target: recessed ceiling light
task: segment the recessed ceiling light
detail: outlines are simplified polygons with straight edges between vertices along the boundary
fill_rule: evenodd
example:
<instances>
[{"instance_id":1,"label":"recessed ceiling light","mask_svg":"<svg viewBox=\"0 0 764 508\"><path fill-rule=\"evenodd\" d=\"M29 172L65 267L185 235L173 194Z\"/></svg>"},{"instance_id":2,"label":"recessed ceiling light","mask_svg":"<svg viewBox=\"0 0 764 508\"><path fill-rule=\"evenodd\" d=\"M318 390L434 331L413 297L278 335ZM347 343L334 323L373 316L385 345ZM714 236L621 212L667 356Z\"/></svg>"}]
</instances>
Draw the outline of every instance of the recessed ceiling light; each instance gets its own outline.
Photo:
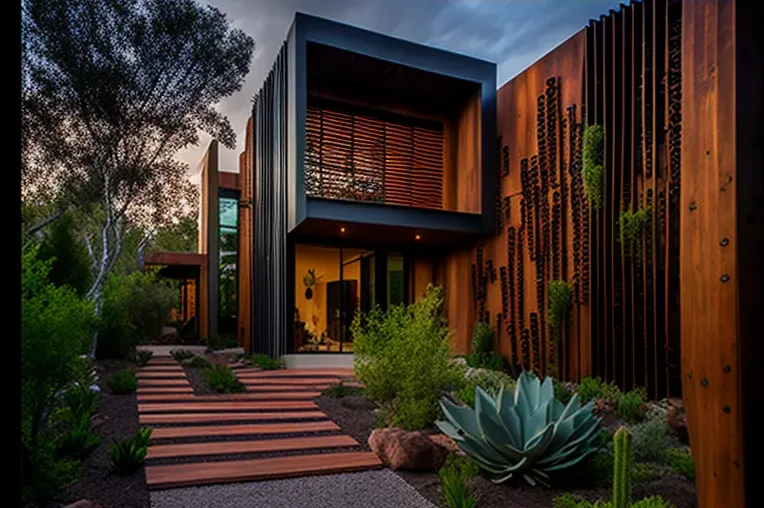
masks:
<instances>
[{"instance_id":1,"label":"recessed ceiling light","mask_svg":"<svg viewBox=\"0 0 764 508\"><path fill-rule=\"evenodd\" d=\"M345 233L345 227L341 227L340 230L341 233Z\"/></svg>"},{"instance_id":2,"label":"recessed ceiling light","mask_svg":"<svg viewBox=\"0 0 764 508\"><path fill-rule=\"evenodd\" d=\"M421 238L421 237L418 233L415 237L416 240L420 240Z\"/></svg>"}]
</instances>

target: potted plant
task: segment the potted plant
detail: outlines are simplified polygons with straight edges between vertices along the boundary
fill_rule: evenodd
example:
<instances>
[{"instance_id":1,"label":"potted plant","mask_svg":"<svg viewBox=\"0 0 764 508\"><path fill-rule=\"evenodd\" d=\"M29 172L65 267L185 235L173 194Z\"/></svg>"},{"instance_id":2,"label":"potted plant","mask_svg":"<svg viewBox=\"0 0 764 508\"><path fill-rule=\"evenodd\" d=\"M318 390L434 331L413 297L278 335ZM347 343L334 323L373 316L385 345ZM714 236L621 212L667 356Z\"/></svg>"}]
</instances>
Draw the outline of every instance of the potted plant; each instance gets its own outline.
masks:
<instances>
[{"instance_id":1,"label":"potted plant","mask_svg":"<svg viewBox=\"0 0 764 508\"><path fill-rule=\"evenodd\" d=\"M303 282L306 287L305 293L305 297L308 301L312 298L313 294L313 289L311 288L315 285L317 278L316 280L315 269L309 269L306 274L303 278Z\"/></svg>"}]
</instances>

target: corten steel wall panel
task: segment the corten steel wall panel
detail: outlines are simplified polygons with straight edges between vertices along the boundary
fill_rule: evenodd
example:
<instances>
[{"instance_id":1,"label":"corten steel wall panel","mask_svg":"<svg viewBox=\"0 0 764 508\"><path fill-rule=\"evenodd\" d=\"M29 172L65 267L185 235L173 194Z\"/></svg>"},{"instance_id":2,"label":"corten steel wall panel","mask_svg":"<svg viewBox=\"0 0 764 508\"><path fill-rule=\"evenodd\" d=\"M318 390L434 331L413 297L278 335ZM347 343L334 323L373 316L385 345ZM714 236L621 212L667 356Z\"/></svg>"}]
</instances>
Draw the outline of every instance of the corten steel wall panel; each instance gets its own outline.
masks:
<instances>
[{"instance_id":1,"label":"corten steel wall panel","mask_svg":"<svg viewBox=\"0 0 764 508\"><path fill-rule=\"evenodd\" d=\"M358 223L382 223L394 226L407 226L425 229L447 229L472 233L487 233L494 228L495 207L494 192L496 182L493 170L495 162L496 102L496 64L414 43L297 12L293 25L295 48L294 104L295 138L295 158L296 208L294 225L290 222L290 232L307 217L332 220L347 220L350 216ZM350 202L331 202L319 199L307 199L304 180L305 126L307 99L307 46L309 42L325 45L435 73L478 83L480 87L480 115L481 121L480 144L480 215L449 213L443 211L400 209L400 207Z\"/></svg>"},{"instance_id":2,"label":"corten steel wall panel","mask_svg":"<svg viewBox=\"0 0 764 508\"><path fill-rule=\"evenodd\" d=\"M199 303L199 335L203 338L209 338L217 334L217 328L219 284L219 224L218 167L218 144L217 140L212 140L204 157L201 164L200 220L198 249L200 254L206 254L206 259L200 270Z\"/></svg>"},{"instance_id":3,"label":"corten steel wall panel","mask_svg":"<svg viewBox=\"0 0 764 508\"><path fill-rule=\"evenodd\" d=\"M252 270L253 248L252 223L253 219L252 196L253 163L254 159L253 146L253 123L251 115L247 121L245 133L244 150L240 155L239 170L241 191L239 205L239 221L238 282L238 344L247 351L252 351L251 333L252 317L252 286L253 274Z\"/></svg>"},{"instance_id":4,"label":"corten steel wall panel","mask_svg":"<svg viewBox=\"0 0 764 508\"><path fill-rule=\"evenodd\" d=\"M253 112L255 141L254 146L254 177L253 278L253 351L279 356L287 353L291 313L288 309L287 208L287 154L290 147L288 143L287 99L288 95L287 78L287 44L280 51L275 63L254 101Z\"/></svg>"},{"instance_id":5,"label":"corten steel wall panel","mask_svg":"<svg viewBox=\"0 0 764 508\"><path fill-rule=\"evenodd\" d=\"M736 507L756 507L764 505L760 483L762 438L760 409L762 404L761 373L761 304L764 203L764 172L762 152L762 45L762 6L722 0L688 1L683 4L681 50L683 89L681 100L683 122L681 154L684 171L682 175L681 217L682 379L700 508L723 506Z\"/></svg>"},{"instance_id":6,"label":"corten steel wall panel","mask_svg":"<svg viewBox=\"0 0 764 508\"><path fill-rule=\"evenodd\" d=\"M583 81L587 34L582 30L498 90L498 136L492 149L497 153L497 163L494 168L496 185L490 197L497 206L495 235L479 241L477 246L451 253L442 265L446 294L446 311L457 351L468 352L473 328L478 319L488 320L498 331L498 350L516 366L522 365L546 372L557 349L564 351L564 360L559 370L563 377L577 379L589 373L588 242L588 210L581 178L581 156ZM575 301L564 345L556 346L546 326L547 286L551 279L566 279L575 285Z\"/></svg>"},{"instance_id":7,"label":"corten steel wall panel","mask_svg":"<svg viewBox=\"0 0 764 508\"><path fill-rule=\"evenodd\" d=\"M645 385L650 396L657 399L680 394L679 243L682 111L681 105L682 73L681 57L682 7L679 1L651 0L631 4L591 22L587 29L587 124L603 125L605 136L604 151L605 155L603 205L601 210L592 211L591 232L592 286L592 373L616 382L623 390ZM622 248L620 226L622 212L646 209L649 218L634 252Z\"/></svg>"}]
</instances>

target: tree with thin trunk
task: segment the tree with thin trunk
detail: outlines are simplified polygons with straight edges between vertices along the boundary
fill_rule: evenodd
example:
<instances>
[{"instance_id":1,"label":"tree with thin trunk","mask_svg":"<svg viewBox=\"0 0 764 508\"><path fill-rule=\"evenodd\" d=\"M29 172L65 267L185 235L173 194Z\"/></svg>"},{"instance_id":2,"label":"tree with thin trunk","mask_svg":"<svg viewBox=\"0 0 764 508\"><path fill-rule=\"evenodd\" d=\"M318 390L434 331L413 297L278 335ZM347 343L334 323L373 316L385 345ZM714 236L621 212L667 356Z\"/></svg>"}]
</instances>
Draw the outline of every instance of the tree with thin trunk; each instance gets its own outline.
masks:
<instances>
[{"instance_id":1,"label":"tree with thin trunk","mask_svg":"<svg viewBox=\"0 0 764 508\"><path fill-rule=\"evenodd\" d=\"M53 203L58 211L73 207L93 213L100 226L98 235L86 237L94 269L94 279L87 295L94 300L97 314L100 310L104 283L119 255L128 223L140 224L151 232L153 226L182 218L193 194L185 166L174 158L180 149L198 143L200 132L208 133L230 149L235 148L235 134L227 118L215 108L219 101L239 90L248 72L255 42L241 30L234 29L223 13L213 6L201 6L190 0L22 0L22 191L24 198ZM96 350L97 333L90 352Z\"/></svg>"}]
</instances>

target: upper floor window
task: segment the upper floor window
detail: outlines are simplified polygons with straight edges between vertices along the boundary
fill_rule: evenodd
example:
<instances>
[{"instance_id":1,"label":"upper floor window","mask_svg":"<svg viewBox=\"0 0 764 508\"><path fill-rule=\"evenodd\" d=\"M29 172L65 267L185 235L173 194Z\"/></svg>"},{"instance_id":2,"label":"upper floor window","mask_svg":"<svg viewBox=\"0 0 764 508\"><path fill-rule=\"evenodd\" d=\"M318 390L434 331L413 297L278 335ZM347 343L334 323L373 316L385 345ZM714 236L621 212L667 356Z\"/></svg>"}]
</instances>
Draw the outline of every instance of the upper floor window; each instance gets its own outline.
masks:
<instances>
[{"instance_id":1,"label":"upper floor window","mask_svg":"<svg viewBox=\"0 0 764 508\"><path fill-rule=\"evenodd\" d=\"M311 197L377 202L415 207L443 209L443 171L444 129L441 123L384 113L376 113L340 106L311 105L307 109L305 162L306 194Z\"/></svg>"}]
</instances>

